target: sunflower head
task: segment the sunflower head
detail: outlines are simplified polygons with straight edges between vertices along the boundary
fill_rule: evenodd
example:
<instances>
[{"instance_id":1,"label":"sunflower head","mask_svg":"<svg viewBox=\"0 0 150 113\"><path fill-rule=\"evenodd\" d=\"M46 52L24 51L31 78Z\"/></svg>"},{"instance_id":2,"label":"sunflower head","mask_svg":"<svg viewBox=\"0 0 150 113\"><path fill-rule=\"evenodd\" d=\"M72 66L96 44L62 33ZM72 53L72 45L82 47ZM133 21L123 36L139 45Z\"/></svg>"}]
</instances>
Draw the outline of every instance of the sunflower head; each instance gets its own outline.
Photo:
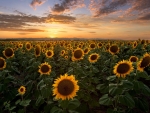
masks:
<instances>
[{"instance_id":1,"label":"sunflower head","mask_svg":"<svg viewBox=\"0 0 150 113\"><path fill-rule=\"evenodd\" d=\"M68 59L68 55L65 55L64 58L67 59Z\"/></svg>"},{"instance_id":2,"label":"sunflower head","mask_svg":"<svg viewBox=\"0 0 150 113\"><path fill-rule=\"evenodd\" d=\"M48 47L46 48L50 48L52 45L49 41L46 46Z\"/></svg>"},{"instance_id":3,"label":"sunflower head","mask_svg":"<svg viewBox=\"0 0 150 113\"><path fill-rule=\"evenodd\" d=\"M117 77L120 77L125 78L129 73L130 75L131 70L132 72L134 68L133 69L132 62L125 60L122 61L118 62L114 67L114 71L113 69L114 75L115 73Z\"/></svg>"},{"instance_id":4,"label":"sunflower head","mask_svg":"<svg viewBox=\"0 0 150 113\"><path fill-rule=\"evenodd\" d=\"M54 54L55 53L51 50L47 50L45 53L45 56L48 58L52 58L52 57Z\"/></svg>"},{"instance_id":5,"label":"sunflower head","mask_svg":"<svg viewBox=\"0 0 150 113\"><path fill-rule=\"evenodd\" d=\"M133 48L136 48L138 44L137 41L134 41L132 45Z\"/></svg>"},{"instance_id":6,"label":"sunflower head","mask_svg":"<svg viewBox=\"0 0 150 113\"><path fill-rule=\"evenodd\" d=\"M109 52L114 55L115 54L119 52L119 47L118 46L114 44L115 45L110 46L109 48Z\"/></svg>"},{"instance_id":7,"label":"sunflower head","mask_svg":"<svg viewBox=\"0 0 150 113\"><path fill-rule=\"evenodd\" d=\"M23 46L23 44L21 43L17 45L19 46L17 47L22 48Z\"/></svg>"},{"instance_id":8,"label":"sunflower head","mask_svg":"<svg viewBox=\"0 0 150 113\"><path fill-rule=\"evenodd\" d=\"M100 48L104 45L100 42L98 44L97 42L97 47Z\"/></svg>"},{"instance_id":9,"label":"sunflower head","mask_svg":"<svg viewBox=\"0 0 150 113\"><path fill-rule=\"evenodd\" d=\"M90 43L89 47L92 49L96 48L96 44L94 43Z\"/></svg>"},{"instance_id":10,"label":"sunflower head","mask_svg":"<svg viewBox=\"0 0 150 113\"><path fill-rule=\"evenodd\" d=\"M75 61L83 59L84 55L84 51L80 48L75 49L72 53L72 61Z\"/></svg>"},{"instance_id":11,"label":"sunflower head","mask_svg":"<svg viewBox=\"0 0 150 113\"><path fill-rule=\"evenodd\" d=\"M61 50L60 55L63 56L64 56L65 52L65 50Z\"/></svg>"},{"instance_id":12,"label":"sunflower head","mask_svg":"<svg viewBox=\"0 0 150 113\"><path fill-rule=\"evenodd\" d=\"M25 46L28 51L32 48L31 43L30 42L26 42Z\"/></svg>"},{"instance_id":13,"label":"sunflower head","mask_svg":"<svg viewBox=\"0 0 150 113\"><path fill-rule=\"evenodd\" d=\"M6 68L6 62L4 58L2 57L0 57L0 70L4 70L2 69Z\"/></svg>"},{"instance_id":14,"label":"sunflower head","mask_svg":"<svg viewBox=\"0 0 150 113\"><path fill-rule=\"evenodd\" d=\"M39 66L39 70L37 71L41 74L39 75L47 74L45 75L50 75L51 69L51 65L50 65L46 62L44 63L43 63Z\"/></svg>"},{"instance_id":15,"label":"sunflower head","mask_svg":"<svg viewBox=\"0 0 150 113\"><path fill-rule=\"evenodd\" d=\"M134 62L138 61L138 57L134 56L130 56L129 61Z\"/></svg>"},{"instance_id":16,"label":"sunflower head","mask_svg":"<svg viewBox=\"0 0 150 113\"><path fill-rule=\"evenodd\" d=\"M68 76L68 74L64 74L66 75L61 75L59 78L55 79L53 86L53 95L55 95L55 98L58 99L66 100L66 99L70 100L68 99L74 99L72 98L76 96L76 93L79 89L79 87L77 83L78 82L73 75Z\"/></svg>"},{"instance_id":17,"label":"sunflower head","mask_svg":"<svg viewBox=\"0 0 150 113\"><path fill-rule=\"evenodd\" d=\"M41 52L41 46L40 45L36 45L35 48L35 55L36 57L40 56Z\"/></svg>"},{"instance_id":18,"label":"sunflower head","mask_svg":"<svg viewBox=\"0 0 150 113\"><path fill-rule=\"evenodd\" d=\"M84 50L84 54L88 54L90 50L89 48L85 48Z\"/></svg>"},{"instance_id":19,"label":"sunflower head","mask_svg":"<svg viewBox=\"0 0 150 113\"><path fill-rule=\"evenodd\" d=\"M150 54L146 53L143 55L143 59L142 57L141 59L137 64L137 70L142 71L144 70L144 68L150 65Z\"/></svg>"},{"instance_id":20,"label":"sunflower head","mask_svg":"<svg viewBox=\"0 0 150 113\"><path fill-rule=\"evenodd\" d=\"M99 54L95 53L92 53L88 58L88 59L90 63L94 63L97 62L97 61L99 58L100 57Z\"/></svg>"},{"instance_id":21,"label":"sunflower head","mask_svg":"<svg viewBox=\"0 0 150 113\"><path fill-rule=\"evenodd\" d=\"M3 55L7 58L12 58L14 55L14 50L13 49L8 47L9 48L7 48L3 51Z\"/></svg>"},{"instance_id":22,"label":"sunflower head","mask_svg":"<svg viewBox=\"0 0 150 113\"><path fill-rule=\"evenodd\" d=\"M20 86L20 89L19 87L18 92L20 95L24 95L26 91L26 88L24 86Z\"/></svg>"}]
</instances>

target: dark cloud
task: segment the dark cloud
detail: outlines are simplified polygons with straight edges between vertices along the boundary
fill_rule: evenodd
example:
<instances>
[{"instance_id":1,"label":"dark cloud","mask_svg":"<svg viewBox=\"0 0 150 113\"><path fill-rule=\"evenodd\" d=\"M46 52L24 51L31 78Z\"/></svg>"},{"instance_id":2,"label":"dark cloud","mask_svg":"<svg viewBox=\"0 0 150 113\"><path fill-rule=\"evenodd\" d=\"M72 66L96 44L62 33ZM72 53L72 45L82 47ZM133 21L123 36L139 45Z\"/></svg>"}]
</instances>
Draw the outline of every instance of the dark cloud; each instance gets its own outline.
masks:
<instances>
[{"instance_id":1,"label":"dark cloud","mask_svg":"<svg viewBox=\"0 0 150 113\"><path fill-rule=\"evenodd\" d=\"M60 23L70 23L75 21L77 19L75 17L64 15L53 15L49 14L46 19L46 22L49 23L53 22Z\"/></svg>"},{"instance_id":2,"label":"dark cloud","mask_svg":"<svg viewBox=\"0 0 150 113\"><path fill-rule=\"evenodd\" d=\"M27 35L32 33L24 32L20 32L22 33L18 33L16 34L23 35Z\"/></svg>"},{"instance_id":3,"label":"dark cloud","mask_svg":"<svg viewBox=\"0 0 150 113\"><path fill-rule=\"evenodd\" d=\"M132 5L131 10L136 10L140 11L145 9L150 8L150 0L134 0L134 1Z\"/></svg>"},{"instance_id":4,"label":"dark cloud","mask_svg":"<svg viewBox=\"0 0 150 113\"><path fill-rule=\"evenodd\" d=\"M103 1L102 0L101 7L99 9L99 11L98 9L95 16L97 16L95 17L102 15L106 15L114 12L117 11L118 8L127 4L127 0L114 0L111 2L107 0Z\"/></svg>"},{"instance_id":5,"label":"dark cloud","mask_svg":"<svg viewBox=\"0 0 150 113\"><path fill-rule=\"evenodd\" d=\"M58 14L62 14L63 13L71 10L79 7L83 7L84 5L84 0L61 0L61 3L60 4L56 4L52 7L51 11L53 12L51 13Z\"/></svg>"},{"instance_id":6,"label":"dark cloud","mask_svg":"<svg viewBox=\"0 0 150 113\"><path fill-rule=\"evenodd\" d=\"M47 1L45 0L32 0L31 4L29 5L33 8L36 9L36 6L40 6L41 5L45 2Z\"/></svg>"},{"instance_id":7,"label":"dark cloud","mask_svg":"<svg viewBox=\"0 0 150 113\"><path fill-rule=\"evenodd\" d=\"M15 10L14 13L16 13L22 16L26 16L26 14L17 10Z\"/></svg>"},{"instance_id":8,"label":"dark cloud","mask_svg":"<svg viewBox=\"0 0 150 113\"><path fill-rule=\"evenodd\" d=\"M122 13L123 17L127 17L132 16L132 17L134 16L138 17L142 15L146 15L149 11L150 13L150 0L100 0L102 1L98 0L97 1L95 0L91 0L90 9L92 11L93 11L95 17L98 17L111 14L118 11L122 11ZM122 7L124 6L125 6L123 10Z\"/></svg>"},{"instance_id":9,"label":"dark cloud","mask_svg":"<svg viewBox=\"0 0 150 113\"><path fill-rule=\"evenodd\" d=\"M15 12L20 14L0 14L0 30L3 31L18 31L16 30L20 31L33 32L43 32L43 30L35 29L30 29L28 28L36 26L33 24L40 25L43 23L50 23L54 22L59 23L67 24L75 21L76 19L75 17L64 15L48 15L44 17L40 17L32 15L28 15L17 11L15 11Z\"/></svg>"},{"instance_id":10,"label":"dark cloud","mask_svg":"<svg viewBox=\"0 0 150 113\"><path fill-rule=\"evenodd\" d=\"M147 14L143 16L138 18L138 20L150 20L150 13L148 14Z\"/></svg>"}]
</instances>

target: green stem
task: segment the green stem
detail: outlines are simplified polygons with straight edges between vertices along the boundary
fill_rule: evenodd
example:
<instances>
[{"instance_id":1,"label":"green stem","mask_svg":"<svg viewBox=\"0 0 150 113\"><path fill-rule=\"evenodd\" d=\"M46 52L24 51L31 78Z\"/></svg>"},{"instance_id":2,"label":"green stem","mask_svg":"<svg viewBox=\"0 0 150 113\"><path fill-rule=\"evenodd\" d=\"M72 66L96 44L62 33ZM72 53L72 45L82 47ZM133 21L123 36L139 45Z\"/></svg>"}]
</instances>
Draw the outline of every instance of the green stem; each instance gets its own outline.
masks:
<instances>
[{"instance_id":1,"label":"green stem","mask_svg":"<svg viewBox=\"0 0 150 113\"><path fill-rule=\"evenodd\" d=\"M23 97L23 95L21 95L22 102L24 100ZM26 107L24 107L24 113L26 113Z\"/></svg>"}]
</instances>

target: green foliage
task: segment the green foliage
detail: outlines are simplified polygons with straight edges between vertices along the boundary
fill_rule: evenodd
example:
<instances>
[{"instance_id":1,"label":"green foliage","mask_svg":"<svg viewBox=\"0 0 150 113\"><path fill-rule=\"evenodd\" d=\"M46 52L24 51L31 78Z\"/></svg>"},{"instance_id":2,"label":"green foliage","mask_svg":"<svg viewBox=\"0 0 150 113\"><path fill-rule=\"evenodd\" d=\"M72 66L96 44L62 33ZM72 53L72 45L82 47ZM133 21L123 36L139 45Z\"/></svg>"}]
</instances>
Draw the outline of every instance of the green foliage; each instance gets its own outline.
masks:
<instances>
[{"instance_id":1,"label":"green foliage","mask_svg":"<svg viewBox=\"0 0 150 113\"><path fill-rule=\"evenodd\" d=\"M104 45L101 47L90 48L90 52L84 55L82 60L72 61L72 55L73 49L76 49L80 44L82 49L88 48L91 42L87 40L81 41L71 41L67 40L65 41L50 41L51 46L47 47L47 42L41 41L29 41L32 45L32 49L28 51L25 46L26 41L17 41L12 43L5 41L1 41L0 46L0 57L5 58L6 64L6 68L0 71L0 95L1 99L0 104L0 113L41 113L98 113L102 111L109 113L149 113L150 88L149 82L150 78L150 66L146 67L143 72L137 71L137 62L133 63L134 68L133 72L128 75L124 78L118 78L113 72L114 67L119 61L124 60L129 60L130 56L137 56L140 60L145 52L150 52L150 46L147 42L147 46L145 47L137 40L138 44L134 49L132 46L132 41L128 46L128 42L124 41L91 41L96 44L100 42ZM60 75L64 75L66 73L69 75L74 75L76 80L78 80L79 90L75 98L68 100L56 100L53 94L53 86L54 80L58 78ZM51 70L50 75L42 75L38 72L40 64L46 62L52 66ZM106 46L116 43L120 49L118 53L114 55L110 54ZM4 56L2 52L6 47L11 47L14 51L14 57L7 59ZM96 53L100 55L100 57L95 63L91 63L88 59L91 53ZM36 44L40 44L42 50L40 56L35 56L35 52L34 47ZM51 58L46 58L44 51L50 49L54 51L54 56ZM18 91L20 86L25 86L26 90L24 95L20 95ZM23 48L18 48L15 46L19 43L23 43ZM65 51L64 55L60 55L62 50L66 50Z\"/></svg>"}]
</instances>

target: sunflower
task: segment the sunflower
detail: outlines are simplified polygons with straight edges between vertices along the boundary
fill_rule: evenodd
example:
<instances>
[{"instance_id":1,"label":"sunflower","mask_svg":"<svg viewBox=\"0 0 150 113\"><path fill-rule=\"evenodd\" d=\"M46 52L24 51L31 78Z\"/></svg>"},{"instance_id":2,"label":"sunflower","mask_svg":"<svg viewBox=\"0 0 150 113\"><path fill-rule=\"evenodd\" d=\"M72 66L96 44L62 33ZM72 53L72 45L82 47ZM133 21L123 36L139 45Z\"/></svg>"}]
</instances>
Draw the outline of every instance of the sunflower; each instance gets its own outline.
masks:
<instances>
[{"instance_id":1,"label":"sunflower","mask_svg":"<svg viewBox=\"0 0 150 113\"><path fill-rule=\"evenodd\" d=\"M88 54L90 50L89 48L85 48L84 50L84 54Z\"/></svg>"},{"instance_id":2,"label":"sunflower","mask_svg":"<svg viewBox=\"0 0 150 113\"><path fill-rule=\"evenodd\" d=\"M129 61L134 62L136 62L138 59L138 57L134 56L130 56Z\"/></svg>"},{"instance_id":3,"label":"sunflower","mask_svg":"<svg viewBox=\"0 0 150 113\"><path fill-rule=\"evenodd\" d=\"M26 42L25 46L28 51L31 49L31 43L30 42Z\"/></svg>"},{"instance_id":4,"label":"sunflower","mask_svg":"<svg viewBox=\"0 0 150 113\"><path fill-rule=\"evenodd\" d=\"M90 43L89 47L92 49L96 48L96 44L94 43Z\"/></svg>"},{"instance_id":5,"label":"sunflower","mask_svg":"<svg viewBox=\"0 0 150 113\"><path fill-rule=\"evenodd\" d=\"M20 89L19 87L18 91L20 95L24 95L26 91L26 88L24 86L20 86Z\"/></svg>"},{"instance_id":6,"label":"sunflower","mask_svg":"<svg viewBox=\"0 0 150 113\"><path fill-rule=\"evenodd\" d=\"M60 54L62 57L65 53L65 50L61 50Z\"/></svg>"},{"instance_id":7,"label":"sunflower","mask_svg":"<svg viewBox=\"0 0 150 113\"><path fill-rule=\"evenodd\" d=\"M132 45L133 48L136 48L138 44L137 41L134 41Z\"/></svg>"},{"instance_id":8,"label":"sunflower","mask_svg":"<svg viewBox=\"0 0 150 113\"><path fill-rule=\"evenodd\" d=\"M0 57L0 70L4 70L2 69L6 68L6 62L4 58L2 57Z\"/></svg>"},{"instance_id":9,"label":"sunflower","mask_svg":"<svg viewBox=\"0 0 150 113\"><path fill-rule=\"evenodd\" d=\"M110 45L110 43L108 43L105 45L106 51L109 51Z\"/></svg>"},{"instance_id":10,"label":"sunflower","mask_svg":"<svg viewBox=\"0 0 150 113\"><path fill-rule=\"evenodd\" d=\"M84 53L84 51L80 48L76 48L78 49L73 50L72 55L72 61L75 61L83 59Z\"/></svg>"},{"instance_id":11,"label":"sunflower","mask_svg":"<svg viewBox=\"0 0 150 113\"><path fill-rule=\"evenodd\" d=\"M113 45L109 47L109 52L113 55L119 52L119 47L117 45L113 44Z\"/></svg>"},{"instance_id":12,"label":"sunflower","mask_svg":"<svg viewBox=\"0 0 150 113\"><path fill-rule=\"evenodd\" d=\"M48 48L50 48L52 45L49 41L46 46Z\"/></svg>"},{"instance_id":13,"label":"sunflower","mask_svg":"<svg viewBox=\"0 0 150 113\"><path fill-rule=\"evenodd\" d=\"M45 54L47 58L51 58L54 54L55 53L51 50L47 50L45 53Z\"/></svg>"},{"instance_id":14,"label":"sunflower","mask_svg":"<svg viewBox=\"0 0 150 113\"><path fill-rule=\"evenodd\" d=\"M104 45L100 42L98 44L97 42L97 47L100 48Z\"/></svg>"},{"instance_id":15,"label":"sunflower","mask_svg":"<svg viewBox=\"0 0 150 113\"><path fill-rule=\"evenodd\" d=\"M142 71L144 70L144 68L150 65L150 54L146 53L142 56L144 57L137 63L137 70Z\"/></svg>"},{"instance_id":16,"label":"sunflower","mask_svg":"<svg viewBox=\"0 0 150 113\"><path fill-rule=\"evenodd\" d=\"M7 58L10 58L14 56L14 50L13 49L8 47L9 48L7 48L3 51L3 55Z\"/></svg>"},{"instance_id":17,"label":"sunflower","mask_svg":"<svg viewBox=\"0 0 150 113\"><path fill-rule=\"evenodd\" d=\"M114 67L114 71L113 69L114 75L115 73L117 77L121 77L125 78L129 73L130 75L131 70L132 72L134 68L133 69L132 62L125 60L122 61L118 62Z\"/></svg>"},{"instance_id":18,"label":"sunflower","mask_svg":"<svg viewBox=\"0 0 150 113\"><path fill-rule=\"evenodd\" d=\"M46 62L44 63L43 63L39 66L39 70L38 71L40 74L41 75L45 74L50 75L51 69L51 65L50 65Z\"/></svg>"},{"instance_id":19,"label":"sunflower","mask_svg":"<svg viewBox=\"0 0 150 113\"><path fill-rule=\"evenodd\" d=\"M90 63L94 63L97 62L97 61L99 58L100 57L99 54L95 53L92 53L88 58L88 59Z\"/></svg>"},{"instance_id":20,"label":"sunflower","mask_svg":"<svg viewBox=\"0 0 150 113\"><path fill-rule=\"evenodd\" d=\"M21 43L17 45L19 46L17 47L22 48L23 46L23 44Z\"/></svg>"},{"instance_id":21,"label":"sunflower","mask_svg":"<svg viewBox=\"0 0 150 113\"><path fill-rule=\"evenodd\" d=\"M77 83L78 82L73 75L68 76L68 74L64 74L66 75L61 75L59 78L55 79L53 86L53 95L57 95L54 97L57 99L67 100L66 99L70 100L68 99L74 99L72 98L76 96L76 93L79 89L79 87Z\"/></svg>"},{"instance_id":22,"label":"sunflower","mask_svg":"<svg viewBox=\"0 0 150 113\"><path fill-rule=\"evenodd\" d=\"M67 59L68 59L68 55L65 55L64 58Z\"/></svg>"},{"instance_id":23,"label":"sunflower","mask_svg":"<svg viewBox=\"0 0 150 113\"><path fill-rule=\"evenodd\" d=\"M36 57L40 56L41 52L41 46L40 45L36 45L35 48L35 55Z\"/></svg>"}]
</instances>

